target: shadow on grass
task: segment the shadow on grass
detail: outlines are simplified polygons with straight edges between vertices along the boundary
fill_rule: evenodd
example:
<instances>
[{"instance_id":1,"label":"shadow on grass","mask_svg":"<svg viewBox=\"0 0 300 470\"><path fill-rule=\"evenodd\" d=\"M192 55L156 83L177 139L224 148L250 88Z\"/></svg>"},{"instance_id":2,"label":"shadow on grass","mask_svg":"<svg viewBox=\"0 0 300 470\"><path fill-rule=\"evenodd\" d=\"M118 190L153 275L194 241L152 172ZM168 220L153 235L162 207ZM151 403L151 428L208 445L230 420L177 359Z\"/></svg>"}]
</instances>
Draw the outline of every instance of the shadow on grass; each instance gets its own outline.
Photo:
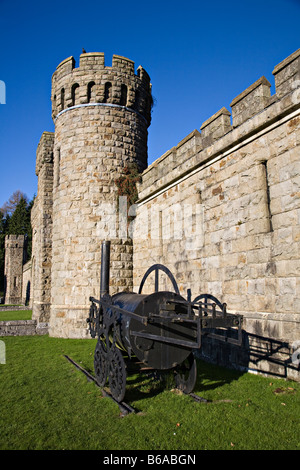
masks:
<instances>
[{"instance_id":1,"label":"shadow on grass","mask_svg":"<svg viewBox=\"0 0 300 470\"><path fill-rule=\"evenodd\" d=\"M137 402L141 399L150 398L166 391L175 389L175 379L173 370L161 371L154 371L129 373L127 379L125 400L129 402L133 401ZM202 396L208 391L214 390L226 384L230 384L231 382L239 379L244 373L211 364L197 359L197 378L193 393Z\"/></svg>"},{"instance_id":2,"label":"shadow on grass","mask_svg":"<svg viewBox=\"0 0 300 470\"><path fill-rule=\"evenodd\" d=\"M228 369L224 367L218 366L201 360L197 360L197 379L194 390L195 393L204 393L208 391L214 390L226 384L230 384L231 382L239 379L244 373L233 369Z\"/></svg>"}]
</instances>

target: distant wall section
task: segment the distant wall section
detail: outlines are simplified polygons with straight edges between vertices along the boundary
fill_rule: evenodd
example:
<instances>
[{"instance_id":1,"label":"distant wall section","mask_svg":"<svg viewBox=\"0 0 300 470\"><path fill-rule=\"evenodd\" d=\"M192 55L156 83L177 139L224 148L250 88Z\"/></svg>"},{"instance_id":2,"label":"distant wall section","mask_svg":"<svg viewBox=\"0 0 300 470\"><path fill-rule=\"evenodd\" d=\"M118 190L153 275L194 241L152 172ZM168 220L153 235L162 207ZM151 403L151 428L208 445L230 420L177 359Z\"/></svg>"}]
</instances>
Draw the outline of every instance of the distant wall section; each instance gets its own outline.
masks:
<instances>
[{"instance_id":1,"label":"distant wall section","mask_svg":"<svg viewBox=\"0 0 300 470\"><path fill-rule=\"evenodd\" d=\"M22 287L23 269L24 247L25 238L24 235L7 235L5 238L5 266L4 270L5 282L5 304L18 304L22 303Z\"/></svg>"}]
</instances>

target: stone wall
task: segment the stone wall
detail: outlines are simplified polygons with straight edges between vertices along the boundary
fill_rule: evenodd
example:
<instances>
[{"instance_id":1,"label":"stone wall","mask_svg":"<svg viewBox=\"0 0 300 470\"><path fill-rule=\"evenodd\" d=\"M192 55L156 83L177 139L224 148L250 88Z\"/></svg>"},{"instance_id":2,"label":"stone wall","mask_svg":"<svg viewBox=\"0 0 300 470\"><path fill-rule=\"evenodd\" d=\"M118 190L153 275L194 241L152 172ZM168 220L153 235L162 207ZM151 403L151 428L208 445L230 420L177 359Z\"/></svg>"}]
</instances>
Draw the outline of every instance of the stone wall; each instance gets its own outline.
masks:
<instances>
[{"instance_id":1,"label":"stone wall","mask_svg":"<svg viewBox=\"0 0 300 470\"><path fill-rule=\"evenodd\" d=\"M147 139L152 99L150 79L142 67L138 67L136 75L132 60L114 55L111 66L105 66L103 53L85 53L80 56L79 68L75 68L75 60L71 57L59 64L52 78L52 106L55 125L54 152L52 262L50 336L84 337L88 335L86 319L89 311L89 296L99 297L100 285L101 240L112 239L111 267L111 293L121 290L132 289L132 241L122 235L116 214L119 202L116 181L126 169L135 166L141 171L147 166Z\"/></svg>"},{"instance_id":2,"label":"stone wall","mask_svg":"<svg viewBox=\"0 0 300 470\"><path fill-rule=\"evenodd\" d=\"M49 132L44 132L37 147L36 158L36 174L38 177L38 189L31 215L32 233L32 272L31 287L32 307L33 311L32 318L44 323L49 322L50 314L51 273L52 243L52 220L53 198L53 156L54 134Z\"/></svg>"},{"instance_id":3,"label":"stone wall","mask_svg":"<svg viewBox=\"0 0 300 470\"><path fill-rule=\"evenodd\" d=\"M32 211L33 241L32 275L33 317L42 327L49 323L50 335L68 337L88 337L87 321L90 296L99 297L101 242L108 238L112 241L111 264L111 294L123 290L137 290L145 272L154 263L164 264L173 272L183 296L191 289L192 299L203 293L212 294L227 304L228 311L244 315L243 348L217 347L216 342L204 338L201 353L205 358L237 367L299 379L299 366L291 358L299 339L300 285L299 253L300 249L300 166L299 156L300 132L300 49L273 69L276 93L271 97L269 81L263 76L231 101L231 111L223 107L180 142L147 168L147 130L151 120L151 86L149 76L141 66L135 74L133 61L114 55L111 66L106 66L103 53L83 53L77 69L73 57L69 57L58 66L52 77L52 116L55 123L55 133L43 133L37 152L38 194ZM138 185L139 199L130 212L137 217L124 229L116 180L133 166L142 171L142 182ZM160 289L173 289L163 274L160 279ZM142 292L153 292L154 279L150 277Z\"/></svg>"},{"instance_id":4,"label":"stone wall","mask_svg":"<svg viewBox=\"0 0 300 470\"><path fill-rule=\"evenodd\" d=\"M39 325L36 320L16 320L12 321L0 321L0 337L11 336L20 336L43 335L48 333L48 329Z\"/></svg>"},{"instance_id":5,"label":"stone wall","mask_svg":"<svg viewBox=\"0 0 300 470\"><path fill-rule=\"evenodd\" d=\"M24 235L6 235L5 240L5 265L4 269L5 283L5 304L17 304L22 302L22 280L23 276L24 242Z\"/></svg>"},{"instance_id":6,"label":"stone wall","mask_svg":"<svg viewBox=\"0 0 300 470\"><path fill-rule=\"evenodd\" d=\"M299 378L299 368L291 362L290 350L300 337L300 158L300 49L274 69L276 94L270 97L270 84L263 76L231 102L231 114L225 107L201 125L201 133L196 130L145 170L140 188L134 231L134 252L133 256L134 288L138 287L143 275L151 264L163 263L172 271L183 295L191 288L192 298L208 292L227 304L228 311L244 314L244 328L247 353L241 349L242 359L236 355L236 363L240 360L245 367L245 356L250 369L269 371L280 370L279 363L285 364L284 372L294 378ZM260 359L251 350L258 351L257 344L263 345ZM168 281L161 276L161 288L169 288ZM153 280L149 279L148 291L153 290ZM278 359L280 349L284 350L284 358Z\"/></svg>"}]
</instances>

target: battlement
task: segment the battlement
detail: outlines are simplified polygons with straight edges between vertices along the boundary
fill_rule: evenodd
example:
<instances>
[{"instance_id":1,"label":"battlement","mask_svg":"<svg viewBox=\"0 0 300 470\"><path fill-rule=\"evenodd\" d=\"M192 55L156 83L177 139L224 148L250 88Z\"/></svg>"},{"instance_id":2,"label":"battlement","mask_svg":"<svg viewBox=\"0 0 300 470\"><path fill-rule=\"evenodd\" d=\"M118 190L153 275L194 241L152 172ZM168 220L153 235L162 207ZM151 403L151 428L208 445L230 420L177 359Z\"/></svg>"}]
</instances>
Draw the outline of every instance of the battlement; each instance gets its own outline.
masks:
<instances>
[{"instance_id":1,"label":"battlement","mask_svg":"<svg viewBox=\"0 0 300 470\"><path fill-rule=\"evenodd\" d=\"M14 235L10 234L5 236L5 247L6 249L11 248L20 248L23 250L25 239L24 235Z\"/></svg>"},{"instance_id":2,"label":"battlement","mask_svg":"<svg viewBox=\"0 0 300 470\"><path fill-rule=\"evenodd\" d=\"M38 144L36 154L36 175L38 176L41 168L44 163L53 163L53 155L54 137L54 133L45 131L42 135Z\"/></svg>"},{"instance_id":3,"label":"battlement","mask_svg":"<svg viewBox=\"0 0 300 470\"><path fill-rule=\"evenodd\" d=\"M17 241L22 243L24 240L24 235L18 235L10 234L5 236L5 240L14 242Z\"/></svg>"},{"instance_id":4,"label":"battlement","mask_svg":"<svg viewBox=\"0 0 300 470\"><path fill-rule=\"evenodd\" d=\"M75 68L75 59L71 56L60 63L57 67L52 77L52 92L51 96L52 104L52 117L54 121L61 112L79 105L93 105L97 104L122 106L140 114L146 119L149 126L151 119L151 109L152 103L150 78L146 71L140 66L135 74L135 63L128 58L113 54L111 66L105 65L105 58L104 53L96 52L89 53L84 53L80 55L79 67Z\"/></svg>"},{"instance_id":5,"label":"battlement","mask_svg":"<svg viewBox=\"0 0 300 470\"><path fill-rule=\"evenodd\" d=\"M290 93L300 86L300 48L298 50L285 59L274 68L273 73L275 80L275 85L276 93L271 97L270 89L271 85L267 79L263 76L256 81L232 100L230 104L231 109L231 113L224 107L203 123L201 127L203 142L203 147L209 146L215 141L269 107L274 103Z\"/></svg>"},{"instance_id":6,"label":"battlement","mask_svg":"<svg viewBox=\"0 0 300 470\"><path fill-rule=\"evenodd\" d=\"M143 182L139 187L140 202L145 200L153 194L184 177L186 173L196 169L229 151L237 145L241 145L258 132L273 125L288 114L293 112L300 108L300 48L273 69L276 92L272 97L270 91L271 83L263 76L234 98L230 104L231 112L223 107L201 125L200 131L195 130L146 169L143 174Z\"/></svg>"}]
</instances>

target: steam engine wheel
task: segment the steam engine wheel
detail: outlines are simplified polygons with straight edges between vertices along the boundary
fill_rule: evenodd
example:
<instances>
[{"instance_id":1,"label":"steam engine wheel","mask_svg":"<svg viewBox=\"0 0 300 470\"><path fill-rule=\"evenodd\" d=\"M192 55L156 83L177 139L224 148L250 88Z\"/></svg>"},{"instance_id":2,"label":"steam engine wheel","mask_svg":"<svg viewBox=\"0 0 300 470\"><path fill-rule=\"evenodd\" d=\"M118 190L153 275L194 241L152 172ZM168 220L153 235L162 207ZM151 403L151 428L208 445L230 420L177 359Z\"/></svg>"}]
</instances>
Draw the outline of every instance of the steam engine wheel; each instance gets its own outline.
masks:
<instances>
[{"instance_id":1,"label":"steam engine wheel","mask_svg":"<svg viewBox=\"0 0 300 470\"><path fill-rule=\"evenodd\" d=\"M95 350L94 357L94 368L97 382L100 387L104 386L107 378L108 372L108 365L107 350L104 341L99 337Z\"/></svg>"},{"instance_id":2,"label":"steam engine wheel","mask_svg":"<svg viewBox=\"0 0 300 470\"><path fill-rule=\"evenodd\" d=\"M113 344L109 352L109 365L108 380L111 393L114 399L118 402L123 401L125 395L126 385L126 380L127 376L125 362L121 351Z\"/></svg>"}]
</instances>

